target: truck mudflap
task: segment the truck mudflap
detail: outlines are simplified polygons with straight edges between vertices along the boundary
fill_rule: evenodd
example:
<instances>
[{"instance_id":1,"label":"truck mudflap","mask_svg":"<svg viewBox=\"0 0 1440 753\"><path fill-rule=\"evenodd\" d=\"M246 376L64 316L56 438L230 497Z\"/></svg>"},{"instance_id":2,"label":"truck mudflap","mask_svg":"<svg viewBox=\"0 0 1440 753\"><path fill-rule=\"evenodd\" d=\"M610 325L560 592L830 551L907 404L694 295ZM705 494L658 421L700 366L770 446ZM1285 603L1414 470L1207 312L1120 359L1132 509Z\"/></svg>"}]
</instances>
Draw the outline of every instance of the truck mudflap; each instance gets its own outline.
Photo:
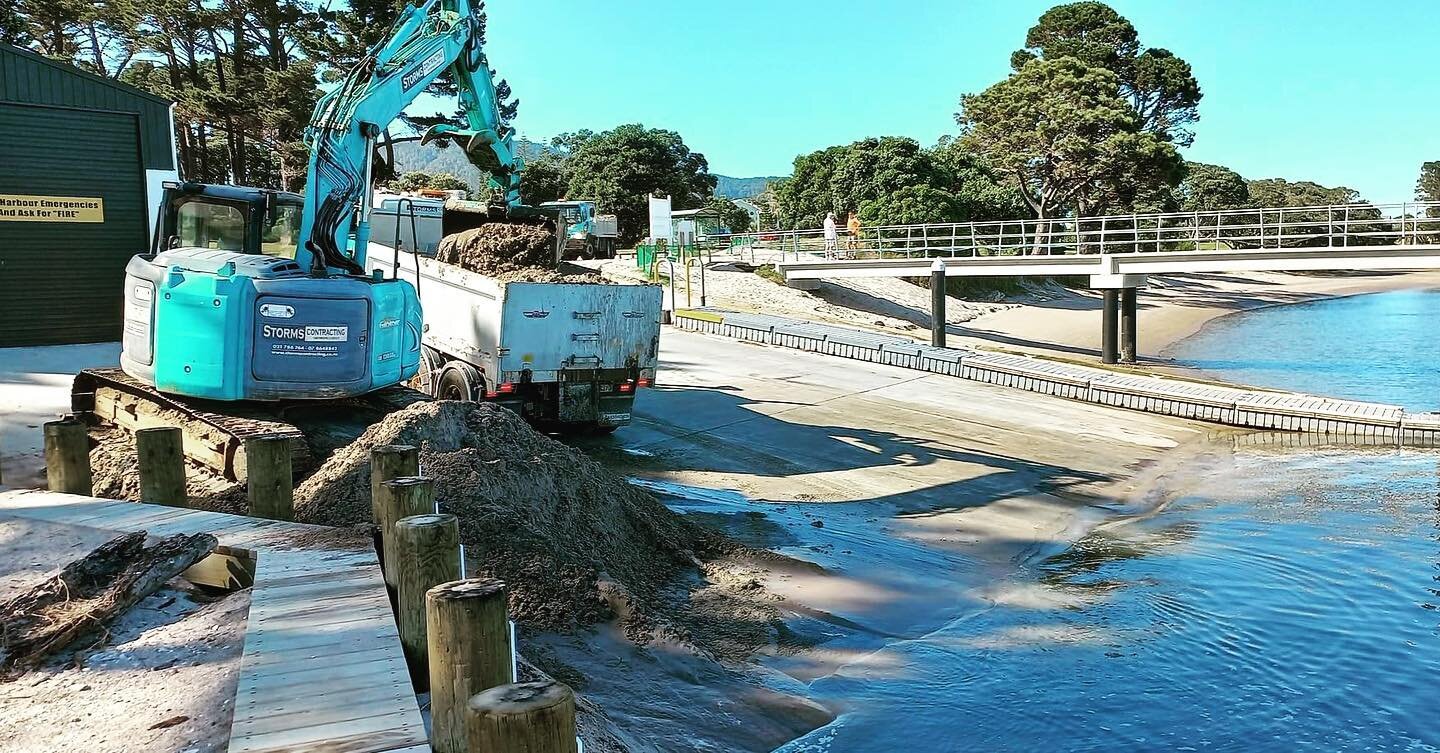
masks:
<instances>
[{"instance_id":1,"label":"truck mudflap","mask_svg":"<svg viewBox=\"0 0 1440 753\"><path fill-rule=\"evenodd\" d=\"M163 393L115 368L86 369L77 374L72 386L72 411L85 418L115 426L131 433L150 427L181 427L185 457L236 483L246 482L245 439L258 436L283 436L291 439L292 468L299 473L308 469L328 452L356 438L378 418L428 397L404 387L388 388L357 397L323 401L225 402L187 398Z\"/></svg>"}]
</instances>

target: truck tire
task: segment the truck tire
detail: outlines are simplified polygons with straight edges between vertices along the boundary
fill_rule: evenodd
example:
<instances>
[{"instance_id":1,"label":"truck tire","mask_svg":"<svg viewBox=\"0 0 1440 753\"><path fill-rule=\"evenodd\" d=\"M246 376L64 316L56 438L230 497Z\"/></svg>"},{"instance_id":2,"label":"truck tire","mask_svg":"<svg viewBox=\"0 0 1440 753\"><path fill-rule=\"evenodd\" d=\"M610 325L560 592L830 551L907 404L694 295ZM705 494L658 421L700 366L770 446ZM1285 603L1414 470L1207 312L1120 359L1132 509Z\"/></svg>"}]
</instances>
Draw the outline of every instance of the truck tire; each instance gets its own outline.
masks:
<instances>
[{"instance_id":1,"label":"truck tire","mask_svg":"<svg viewBox=\"0 0 1440 753\"><path fill-rule=\"evenodd\" d=\"M437 351L427 346L422 346L420 366L417 383L420 389L428 394L435 395L438 379L445 362L445 357Z\"/></svg>"},{"instance_id":2,"label":"truck tire","mask_svg":"<svg viewBox=\"0 0 1440 753\"><path fill-rule=\"evenodd\" d=\"M484 392L484 380L479 371L469 364L459 361L452 361L441 370L432 393L435 399L476 401L480 400Z\"/></svg>"}]
</instances>

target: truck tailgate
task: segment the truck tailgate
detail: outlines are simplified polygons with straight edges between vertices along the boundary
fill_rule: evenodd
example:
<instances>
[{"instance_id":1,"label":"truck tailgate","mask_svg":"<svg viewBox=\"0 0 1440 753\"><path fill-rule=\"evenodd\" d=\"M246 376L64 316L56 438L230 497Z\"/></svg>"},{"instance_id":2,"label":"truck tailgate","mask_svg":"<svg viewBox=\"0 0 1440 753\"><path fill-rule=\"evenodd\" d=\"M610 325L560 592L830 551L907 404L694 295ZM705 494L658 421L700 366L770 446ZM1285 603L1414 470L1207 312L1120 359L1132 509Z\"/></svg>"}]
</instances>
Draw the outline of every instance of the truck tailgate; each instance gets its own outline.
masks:
<instances>
[{"instance_id":1,"label":"truck tailgate","mask_svg":"<svg viewBox=\"0 0 1440 753\"><path fill-rule=\"evenodd\" d=\"M653 285L629 285L513 282L505 285L502 313L500 368L507 375L529 368L538 382L553 379L552 373L565 369L622 368L628 367L654 369L657 355L662 290Z\"/></svg>"}]
</instances>

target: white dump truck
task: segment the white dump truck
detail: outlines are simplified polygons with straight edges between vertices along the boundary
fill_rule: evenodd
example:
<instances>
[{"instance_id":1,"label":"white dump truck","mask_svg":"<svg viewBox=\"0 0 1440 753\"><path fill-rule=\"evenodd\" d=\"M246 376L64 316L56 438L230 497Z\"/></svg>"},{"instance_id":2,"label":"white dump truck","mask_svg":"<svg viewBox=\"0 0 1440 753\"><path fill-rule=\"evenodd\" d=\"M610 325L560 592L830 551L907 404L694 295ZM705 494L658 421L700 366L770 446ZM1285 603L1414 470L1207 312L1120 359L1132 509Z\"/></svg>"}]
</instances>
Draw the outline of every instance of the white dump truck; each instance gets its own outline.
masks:
<instances>
[{"instance_id":1,"label":"white dump truck","mask_svg":"<svg viewBox=\"0 0 1440 753\"><path fill-rule=\"evenodd\" d=\"M646 285L556 282L506 282L433 259L441 213L418 199L414 203L415 235L411 236L409 207L380 204L372 215L372 241L366 265L388 278L394 275L398 259L401 278L414 282L425 310L420 388L441 399L488 400L506 405L543 429L608 432L631 422L635 392L653 384L657 364L662 292L658 286ZM395 221L401 224L397 254Z\"/></svg>"}]
</instances>

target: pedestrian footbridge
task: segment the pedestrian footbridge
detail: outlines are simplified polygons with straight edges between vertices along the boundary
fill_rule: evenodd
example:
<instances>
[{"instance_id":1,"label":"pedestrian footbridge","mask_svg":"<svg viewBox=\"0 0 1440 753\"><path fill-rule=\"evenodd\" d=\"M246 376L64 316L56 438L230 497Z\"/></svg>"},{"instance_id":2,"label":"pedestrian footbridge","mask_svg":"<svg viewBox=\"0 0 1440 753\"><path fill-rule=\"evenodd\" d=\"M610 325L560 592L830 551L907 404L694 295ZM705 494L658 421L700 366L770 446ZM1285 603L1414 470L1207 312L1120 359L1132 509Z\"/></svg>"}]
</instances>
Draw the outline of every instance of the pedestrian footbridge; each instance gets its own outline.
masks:
<instances>
[{"instance_id":1,"label":"pedestrian footbridge","mask_svg":"<svg viewBox=\"0 0 1440 753\"><path fill-rule=\"evenodd\" d=\"M774 231L730 236L730 243L737 253L771 261L789 283L802 288L819 280L862 277L987 276L1087 276L1091 286L1104 292L1103 360L1108 363L1135 360L1136 294L1150 275L1263 271L1374 271L1440 269L1440 202L1243 209L1205 212L1113 215L1093 217L891 226L864 228L858 236L843 236L827 250L822 230ZM943 296L936 296L936 306L943 306Z\"/></svg>"}]
</instances>

